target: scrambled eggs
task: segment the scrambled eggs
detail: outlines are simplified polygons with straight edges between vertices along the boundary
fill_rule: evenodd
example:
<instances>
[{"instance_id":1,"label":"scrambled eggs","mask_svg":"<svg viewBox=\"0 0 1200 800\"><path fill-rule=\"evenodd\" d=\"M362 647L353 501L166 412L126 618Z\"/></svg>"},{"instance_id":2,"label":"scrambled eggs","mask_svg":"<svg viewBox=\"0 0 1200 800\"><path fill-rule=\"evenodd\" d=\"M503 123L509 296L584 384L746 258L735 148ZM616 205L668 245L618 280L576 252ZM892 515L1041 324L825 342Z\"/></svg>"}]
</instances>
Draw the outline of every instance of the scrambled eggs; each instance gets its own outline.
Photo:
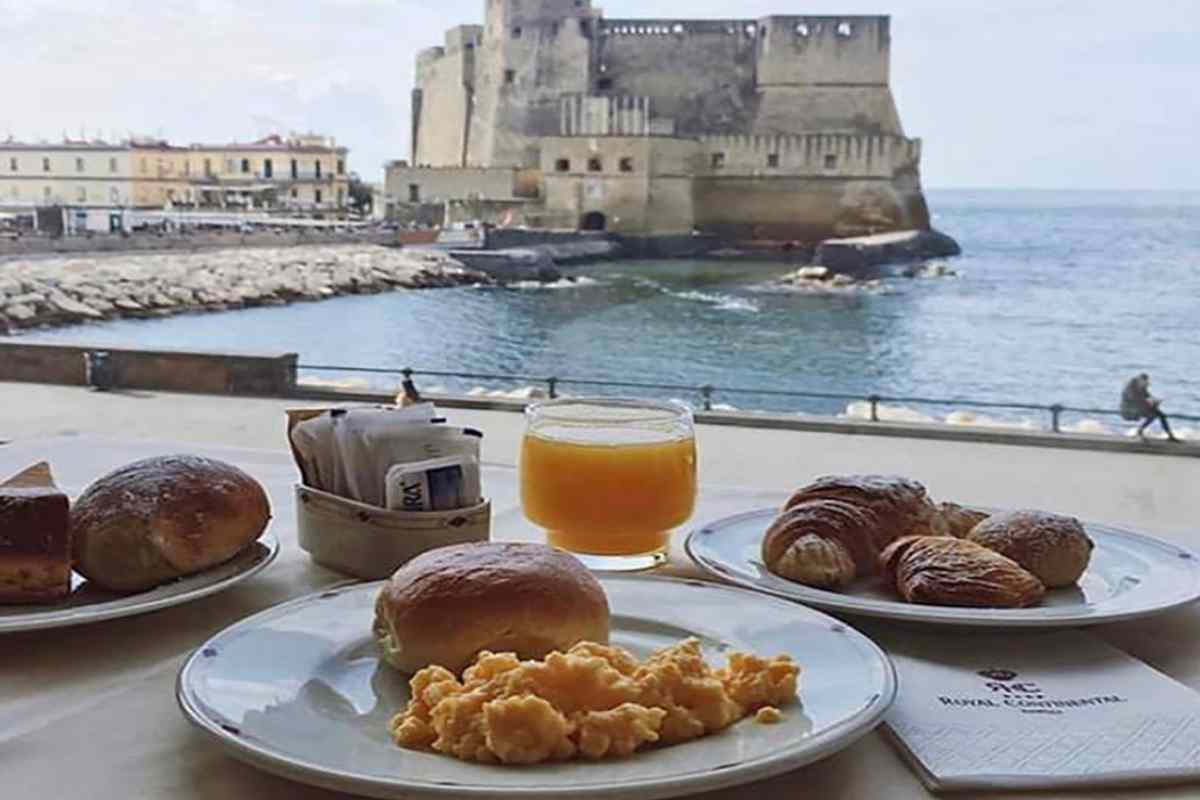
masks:
<instances>
[{"instance_id":1,"label":"scrambled eggs","mask_svg":"<svg viewBox=\"0 0 1200 800\"><path fill-rule=\"evenodd\" d=\"M727 668L713 669L703 660L698 640L691 638L655 653L642 663L623 649L583 641L564 653L552 652L542 661L519 661L512 653L481 652L461 680L441 666L425 667L411 679L412 701L390 724L395 743L410 749L430 749L466 760L489 763L526 764L577 757L596 759L629 755L644 745L678 743L717 731L752 713L759 722L776 722L781 716L775 707L796 701L798 668L787 655L768 659L741 652L730 654Z\"/></svg>"}]
</instances>

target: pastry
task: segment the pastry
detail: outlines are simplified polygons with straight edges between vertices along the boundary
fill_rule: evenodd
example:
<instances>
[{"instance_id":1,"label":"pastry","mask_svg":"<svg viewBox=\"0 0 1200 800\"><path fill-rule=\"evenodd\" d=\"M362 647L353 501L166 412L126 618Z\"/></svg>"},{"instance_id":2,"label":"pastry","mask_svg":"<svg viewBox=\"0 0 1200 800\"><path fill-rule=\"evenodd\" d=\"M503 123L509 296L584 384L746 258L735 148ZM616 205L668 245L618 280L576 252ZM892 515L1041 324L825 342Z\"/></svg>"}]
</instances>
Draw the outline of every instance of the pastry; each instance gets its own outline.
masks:
<instances>
[{"instance_id":1,"label":"pastry","mask_svg":"<svg viewBox=\"0 0 1200 800\"><path fill-rule=\"evenodd\" d=\"M793 493L763 539L762 556L768 569L784 578L820 588L841 588L857 577L875 574L880 551L898 537L909 535L940 535L947 532L947 525L920 483L900 477L872 475L822 477Z\"/></svg>"},{"instance_id":2,"label":"pastry","mask_svg":"<svg viewBox=\"0 0 1200 800\"><path fill-rule=\"evenodd\" d=\"M1031 510L1017 510L994 515L977 524L969 534L970 539L1011 559L1035 575L1049 588L1065 587L1076 583L1087 567L1094 545L1079 521L1072 517Z\"/></svg>"},{"instance_id":3,"label":"pastry","mask_svg":"<svg viewBox=\"0 0 1200 800\"><path fill-rule=\"evenodd\" d=\"M38 603L51 602L67 596L70 591L70 535L68 498L55 486L48 464L42 462L27 469L0 485L0 604Z\"/></svg>"},{"instance_id":4,"label":"pastry","mask_svg":"<svg viewBox=\"0 0 1200 800\"><path fill-rule=\"evenodd\" d=\"M918 536L898 539L886 548L880 556L881 571L889 585L905 600L912 603L953 606L1016 608L1029 606L1041 601L1046 589L1037 577L1012 560L971 540L933 536Z\"/></svg>"},{"instance_id":5,"label":"pastry","mask_svg":"<svg viewBox=\"0 0 1200 800\"><path fill-rule=\"evenodd\" d=\"M261 485L241 469L216 460L184 454L149 458L121 467L92 483L78 499L71 512L75 569L102 588L117 592L138 592L229 560L259 537L270 518L269 502Z\"/></svg>"},{"instance_id":6,"label":"pastry","mask_svg":"<svg viewBox=\"0 0 1200 800\"><path fill-rule=\"evenodd\" d=\"M767 530L762 543L762 558L771 571L780 576L810 586L835 589L843 587L856 577L874 572L879 554L876 538L879 520L870 509L839 500L827 499L811 499L783 512Z\"/></svg>"},{"instance_id":7,"label":"pastry","mask_svg":"<svg viewBox=\"0 0 1200 800\"><path fill-rule=\"evenodd\" d=\"M938 508L940 514L946 524L948 534L958 538L966 538L974 527L989 516L988 512L972 509L950 502L942 502Z\"/></svg>"},{"instance_id":8,"label":"pastry","mask_svg":"<svg viewBox=\"0 0 1200 800\"><path fill-rule=\"evenodd\" d=\"M608 643L609 607L601 584L577 559L565 552L545 545L529 543L476 543L444 547L425 552L399 568L386 583L377 597L373 632L386 661L403 672L413 672L432 664L457 672L469 665L480 651L513 652L520 658L540 658L555 650L565 651L580 641Z\"/></svg>"}]
</instances>

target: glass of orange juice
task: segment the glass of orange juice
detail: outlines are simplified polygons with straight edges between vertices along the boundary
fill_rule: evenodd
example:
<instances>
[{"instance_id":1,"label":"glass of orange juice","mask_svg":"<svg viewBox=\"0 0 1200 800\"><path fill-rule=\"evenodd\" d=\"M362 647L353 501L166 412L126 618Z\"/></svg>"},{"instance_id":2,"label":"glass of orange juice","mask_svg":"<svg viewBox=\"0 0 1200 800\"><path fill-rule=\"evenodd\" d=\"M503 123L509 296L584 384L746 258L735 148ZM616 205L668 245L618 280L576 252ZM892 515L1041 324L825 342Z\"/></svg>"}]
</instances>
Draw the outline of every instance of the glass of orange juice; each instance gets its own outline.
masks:
<instances>
[{"instance_id":1,"label":"glass of orange juice","mask_svg":"<svg viewBox=\"0 0 1200 800\"><path fill-rule=\"evenodd\" d=\"M532 404L526 409L527 425L520 460L521 501L526 517L546 530L549 543L576 554L589 568L607 570L647 569L665 561L669 533L692 516L696 494L696 452L692 411L681 403L603 398L553 400Z\"/></svg>"}]
</instances>

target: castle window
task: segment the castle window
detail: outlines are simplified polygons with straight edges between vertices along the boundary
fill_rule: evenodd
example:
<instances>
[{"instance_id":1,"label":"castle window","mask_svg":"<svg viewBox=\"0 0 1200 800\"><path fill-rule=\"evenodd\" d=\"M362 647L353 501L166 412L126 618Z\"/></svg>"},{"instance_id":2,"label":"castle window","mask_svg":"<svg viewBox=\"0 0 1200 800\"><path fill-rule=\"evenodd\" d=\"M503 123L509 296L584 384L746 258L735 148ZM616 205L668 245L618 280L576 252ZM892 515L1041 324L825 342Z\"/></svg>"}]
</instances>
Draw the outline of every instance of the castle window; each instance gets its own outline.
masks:
<instances>
[{"instance_id":1,"label":"castle window","mask_svg":"<svg viewBox=\"0 0 1200 800\"><path fill-rule=\"evenodd\" d=\"M798 36L805 38L809 37L811 33L809 25L804 22L796 23L795 32Z\"/></svg>"},{"instance_id":2,"label":"castle window","mask_svg":"<svg viewBox=\"0 0 1200 800\"><path fill-rule=\"evenodd\" d=\"M592 172L603 172L603 165L600 158L593 157L588 160L588 170Z\"/></svg>"},{"instance_id":3,"label":"castle window","mask_svg":"<svg viewBox=\"0 0 1200 800\"><path fill-rule=\"evenodd\" d=\"M518 39L522 38L522 28L518 26L512 28L512 39Z\"/></svg>"},{"instance_id":4,"label":"castle window","mask_svg":"<svg viewBox=\"0 0 1200 800\"><path fill-rule=\"evenodd\" d=\"M836 30L837 35L844 38L851 37L853 30L851 23L843 21L838 24Z\"/></svg>"},{"instance_id":5,"label":"castle window","mask_svg":"<svg viewBox=\"0 0 1200 800\"><path fill-rule=\"evenodd\" d=\"M712 168L717 169L723 168L725 165L725 153L721 152L711 154L711 164Z\"/></svg>"},{"instance_id":6,"label":"castle window","mask_svg":"<svg viewBox=\"0 0 1200 800\"><path fill-rule=\"evenodd\" d=\"M409 202L412 203L420 203L420 188L419 184L408 184Z\"/></svg>"},{"instance_id":7,"label":"castle window","mask_svg":"<svg viewBox=\"0 0 1200 800\"><path fill-rule=\"evenodd\" d=\"M603 77L598 79L597 84L597 91L607 91L612 89L613 85L613 80L608 77Z\"/></svg>"},{"instance_id":8,"label":"castle window","mask_svg":"<svg viewBox=\"0 0 1200 800\"><path fill-rule=\"evenodd\" d=\"M624 157L619 160L619 171L626 173L634 172L634 165L632 157Z\"/></svg>"},{"instance_id":9,"label":"castle window","mask_svg":"<svg viewBox=\"0 0 1200 800\"><path fill-rule=\"evenodd\" d=\"M767 155L767 166L770 168L777 168L779 165L779 155L776 153L772 153Z\"/></svg>"},{"instance_id":10,"label":"castle window","mask_svg":"<svg viewBox=\"0 0 1200 800\"><path fill-rule=\"evenodd\" d=\"M555 163L555 171L562 173L569 172L571 168L570 159L558 159Z\"/></svg>"},{"instance_id":11,"label":"castle window","mask_svg":"<svg viewBox=\"0 0 1200 800\"><path fill-rule=\"evenodd\" d=\"M508 69L504 73L504 82L510 85L514 83L516 75L515 70Z\"/></svg>"},{"instance_id":12,"label":"castle window","mask_svg":"<svg viewBox=\"0 0 1200 800\"><path fill-rule=\"evenodd\" d=\"M837 165L837 158L836 154L826 154L824 157L824 167L827 169L835 169Z\"/></svg>"}]
</instances>

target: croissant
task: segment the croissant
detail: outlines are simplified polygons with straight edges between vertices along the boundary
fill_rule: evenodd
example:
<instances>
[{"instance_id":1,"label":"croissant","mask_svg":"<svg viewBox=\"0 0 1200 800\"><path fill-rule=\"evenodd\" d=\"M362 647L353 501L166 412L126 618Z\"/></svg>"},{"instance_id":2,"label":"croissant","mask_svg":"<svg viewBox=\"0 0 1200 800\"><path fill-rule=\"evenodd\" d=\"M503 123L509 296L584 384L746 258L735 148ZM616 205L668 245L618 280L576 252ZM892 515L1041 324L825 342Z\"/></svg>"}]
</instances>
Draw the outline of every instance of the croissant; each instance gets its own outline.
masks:
<instances>
[{"instance_id":1,"label":"croissant","mask_svg":"<svg viewBox=\"0 0 1200 800\"><path fill-rule=\"evenodd\" d=\"M886 581L902 598L911 603L954 606L1017 608L1037 604L1045 594L1045 587L1039 579L1014 561L971 540L948 537L917 536L898 539L886 548L880 556L880 568Z\"/></svg>"},{"instance_id":2,"label":"croissant","mask_svg":"<svg viewBox=\"0 0 1200 800\"><path fill-rule=\"evenodd\" d=\"M942 535L949 529L920 483L902 477L871 475L822 477L793 493L764 536L762 544L763 561L771 572L803 584L823 588L842 588L856 577L875 574L880 552L897 537L916 534Z\"/></svg>"},{"instance_id":3,"label":"croissant","mask_svg":"<svg viewBox=\"0 0 1200 800\"><path fill-rule=\"evenodd\" d=\"M1018 510L995 515L980 522L969 534L969 539L1010 558L1035 575L1049 588L1069 586L1076 583L1088 566L1094 545L1077 518L1032 510Z\"/></svg>"}]
</instances>

